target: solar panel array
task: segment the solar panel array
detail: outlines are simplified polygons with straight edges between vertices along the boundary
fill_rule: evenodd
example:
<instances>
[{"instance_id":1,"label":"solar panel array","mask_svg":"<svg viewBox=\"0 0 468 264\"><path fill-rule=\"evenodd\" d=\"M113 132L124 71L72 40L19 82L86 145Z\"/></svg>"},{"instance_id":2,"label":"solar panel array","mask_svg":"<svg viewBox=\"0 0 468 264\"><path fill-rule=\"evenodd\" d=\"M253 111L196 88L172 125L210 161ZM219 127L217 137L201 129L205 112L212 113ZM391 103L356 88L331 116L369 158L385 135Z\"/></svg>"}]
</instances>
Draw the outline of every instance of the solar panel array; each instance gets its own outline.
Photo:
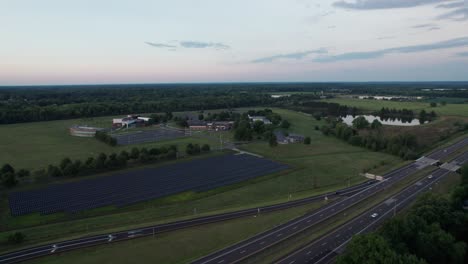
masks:
<instances>
[{"instance_id":1,"label":"solar panel array","mask_svg":"<svg viewBox=\"0 0 468 264\"><path fill-rule=\"evenodd\" d=\"M185 131L176 130L164 129L160 129L141 131L127 134L111 135L117 140L117 144L121 145L140 144L140 143L153 142L177 138L185 136Z\"/></svg>"},{"instance_id":2,"label":"solar panel array","mask_svg":"<svg viewBox=\"0 0 468 264\"><path fill-rule=\"evenodd\" d=\"M38 212L42 214L50 214L58 212L73 213L99 207L113 205L118 207L128 205L190 190L199 192L265 175L287 169L289 166L269 160L248 155L225 155L164 166L157 168L149 168L102 177L95 179L90 179L69 183L53 185L42 189L11 193L9 197L11 215L15 216Z\"/></svg>"}]
</instances>

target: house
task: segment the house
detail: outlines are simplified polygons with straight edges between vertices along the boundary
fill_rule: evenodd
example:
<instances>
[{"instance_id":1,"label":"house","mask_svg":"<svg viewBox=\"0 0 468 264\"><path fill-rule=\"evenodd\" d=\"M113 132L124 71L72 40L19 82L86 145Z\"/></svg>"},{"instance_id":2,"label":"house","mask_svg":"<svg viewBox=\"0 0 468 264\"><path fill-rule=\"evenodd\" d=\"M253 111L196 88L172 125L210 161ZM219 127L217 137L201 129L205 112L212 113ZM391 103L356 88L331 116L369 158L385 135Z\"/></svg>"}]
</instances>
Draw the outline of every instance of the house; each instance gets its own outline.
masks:
<instances>
[{"instance_id":1,"label":"house","mask_svg":"<svg viewBox=\"0 0 468 264\"><path fill-rule=\"evenodd\" d=\"M274 133L276 137L278 144L288 144L289 142L287 138L282 131L275 131Z\"/></svg>"},{"instance_id":2,"label":"house","mask_svg":"<svg viewBox=\"0 0 468 264\"><path fill-rule=\"evenodd\" d=\"M252 116L248 115L249 120L253 123L253 122L260 121L264 123L265 125L272 124L272 122L264 116Z\"/></svg>"},{"instance_id":3,"label":"house","mask_svg":"<svg viewBox=\"0 0 468 264\"><path fill-rule=\"evenodd\" d=\"M304 136L297 134L290 134L287 136L286 137L282 131L275 131L274 133L277 139L277 142L280 144L299 143L303 143L305 138Z\"/></svg>"},{"instance_id":4,"label":"house","mask_svg":"<svg viewBox=\"0 0 468 264\"><path fill-rule=\"evenodd\" d=\"M305 138L303 135L295 134L289 134L289 136L287 138L290 143L303 143Z\"/></svg>"},{"instance_id":5,"label":"house","mask_svg":"<svg viewBox=\"0 0 468 264\"><path fill-rule=\"evenodd\" d=\"M187 121L188 127L192 130L206 130L208 129L207 122L200 120L189 120Z\"/></svg>"}]
</instances>

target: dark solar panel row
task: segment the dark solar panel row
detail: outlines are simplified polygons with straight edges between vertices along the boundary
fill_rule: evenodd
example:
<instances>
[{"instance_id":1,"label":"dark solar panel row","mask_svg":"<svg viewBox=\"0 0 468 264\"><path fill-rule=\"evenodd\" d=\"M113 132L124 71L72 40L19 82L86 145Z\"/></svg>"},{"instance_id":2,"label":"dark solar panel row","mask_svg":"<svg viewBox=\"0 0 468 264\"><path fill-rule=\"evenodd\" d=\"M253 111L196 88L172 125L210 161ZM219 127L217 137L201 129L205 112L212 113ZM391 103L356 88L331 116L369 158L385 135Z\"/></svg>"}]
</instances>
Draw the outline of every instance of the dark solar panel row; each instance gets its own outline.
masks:
<instances>
[{"instance_id":1,"label":"dark solar panel row","mask_svg":"<svg viewBox=\"0 0 468 264\"><path fill-rule=\"evenodd\" d=\"M177 138L185 136L185 134L183 131L163 129L159 129L155 130L142 131L128 134L115 135L111 135L117 140L117 144L121 145L138 144L148 142L152 142L165 140Z\"/></svg>"},{"instance_id":2,"label":"dark solar panel row","mask_svg":"<svg viewBox=\"0 0 468 264\"><path fill-rule=\"evenodd\" d=\"M9 198L11 213L15 216L38 212L42 214L49 214L59 212L76 212L109 205L123 206L186 191L203 191L239 182L286 169L288 166L270 160L247 155L226 155L197 160L154 168L122 173L110 176L70 183L53 185L43 189L12 193Z\"/></svg>"}]
</instances>

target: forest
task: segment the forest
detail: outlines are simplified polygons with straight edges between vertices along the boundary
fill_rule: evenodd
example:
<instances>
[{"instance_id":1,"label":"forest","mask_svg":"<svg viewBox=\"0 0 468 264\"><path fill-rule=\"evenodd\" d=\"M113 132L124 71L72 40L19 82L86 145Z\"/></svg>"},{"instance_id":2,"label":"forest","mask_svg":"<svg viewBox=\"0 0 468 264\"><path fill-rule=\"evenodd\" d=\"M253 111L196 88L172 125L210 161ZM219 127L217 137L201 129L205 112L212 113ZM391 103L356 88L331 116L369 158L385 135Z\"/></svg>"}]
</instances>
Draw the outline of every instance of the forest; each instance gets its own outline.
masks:
<instances>
[{"instance_id":1,"label":"forest","mask_svg":"<svg viewBox=\"0 0 468 264\"><path fill-rule=\"evenodd\" d=\"M305 108L315 112L326 112L356 114L356 109L336 109L336 105L307 105L311 100L318 99L326 92L328 97L334 94L382 94L396 94L410 96L445 97L468 98L468 92L465 83L451 83L446 83L231 83L209 84L157 84L61 86L0 87L0 124L66 119L135 113L161 113L179 111L206 110L211 109L227 109L239 107L264 106L296 106L301 105ZM291 92L290 96L275 98L271 97L271 93L280 93ZM297 93L305 93L297 97Z\"/></svg>"}]
</instances>

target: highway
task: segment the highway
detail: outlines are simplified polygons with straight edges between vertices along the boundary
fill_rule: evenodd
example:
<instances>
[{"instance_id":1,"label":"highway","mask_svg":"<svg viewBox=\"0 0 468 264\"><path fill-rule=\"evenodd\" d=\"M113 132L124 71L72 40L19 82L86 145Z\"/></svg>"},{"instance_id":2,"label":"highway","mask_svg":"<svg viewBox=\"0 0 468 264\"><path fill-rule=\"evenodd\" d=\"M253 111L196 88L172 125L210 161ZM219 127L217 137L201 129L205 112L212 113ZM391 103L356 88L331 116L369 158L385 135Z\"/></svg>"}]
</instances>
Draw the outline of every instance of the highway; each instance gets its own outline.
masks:
<instances>
[{"instance_id":1,"label":"highway","mask_svg":"<svg viewBox=\"0 0 468 264\"><path fill-rule=\"evenodd\" d=\"M201 225L233 219L243 217L255 215L259 213L265 213L294 207L325 199L325 197L332 198L340 198L341 196L353 194L377 182L373 180L370 180L363 183L347 188L338 191L339 195L334 192L278 204L267 206L236 211L232 212L197 218L141 228L136 230L127 230L115 233L91 236L49 244L8 253L0 256L0 263L15 263L26 260L39 257L80 248L99 245L141 237L156 235L162 233L186 228Z\"/></svg>"},{"instance_id":2,"label":"highway","mask_svg":"<svg viewBox=\"0 0 468 264\"><path fill-rule=\"evenodd\" d=\"M451 171L439 168L423 179L408 187L401 191L397 194L360 215L349 222L339 227L339 228L302 248L282 258L275 263L280 264L288 264L313 263L322 264L331 262L335 257L343 251L354 235L367 233L373 231L378 227L386 220L394 216L397 212L410 204L422 193L430 190L433 185L451 172Z\"/></svg>"},{"instance_id":3,"label":"highway","mask_svg":"<svg viewBox=\"0 0 468 264\"><path fill-rule=\"evenodd\" d=\"M319 223L336 215L385 189L390 187L397 182L422 169L430 165L424 163L413 162L409 164L384 175L384 180L365 189L347 198L326 206L317 211L312 212L243 241L192 262L196 264L217 263L237 263L250 257L299 233ZM468 137L446 148L435 151L429 154L433 158L437 157L441 159L450 155L468 144Z\"/></svg>"},{"instance_id":4,"label":"highway","mask_svg":"<svg viewBox=\"0 0 468 264\"><path fill-rule=\"evenodd\" d=\"M468 138L465 138L445 148L433 151L430 154L426 155L426 157L437 160L440 160L446 157L460 149L467 145L468 145Z\"/></svg>"},{"instance_id":5,"label":"highway","mask_svg":"<svg viewBox=\"0 0 468 264\"><path fill-rule=\"evenodd\" d=\"M25 249L5 254L0 256L0 263L13 263L85 247L100 245L148 236L154 236L160 233L183 229L189 227L217 222L289 208L324 199L325 197L334 198L347 195L348 197L328 205L259 235L195 261L195 263L230 263L237 262L265 249L293 235L333 216L380 191L385 188L429 165L420 164L414 162L384 175L385 181L379 182L371 181L335 192L303 199L259 208L254 208L221 214L141 228L134 230L128 230L114 233L91 236L44 245ZM448 147L431 153L433 157L446 157L468 144L468 137Z\"/></svg>"}]
</instances>

